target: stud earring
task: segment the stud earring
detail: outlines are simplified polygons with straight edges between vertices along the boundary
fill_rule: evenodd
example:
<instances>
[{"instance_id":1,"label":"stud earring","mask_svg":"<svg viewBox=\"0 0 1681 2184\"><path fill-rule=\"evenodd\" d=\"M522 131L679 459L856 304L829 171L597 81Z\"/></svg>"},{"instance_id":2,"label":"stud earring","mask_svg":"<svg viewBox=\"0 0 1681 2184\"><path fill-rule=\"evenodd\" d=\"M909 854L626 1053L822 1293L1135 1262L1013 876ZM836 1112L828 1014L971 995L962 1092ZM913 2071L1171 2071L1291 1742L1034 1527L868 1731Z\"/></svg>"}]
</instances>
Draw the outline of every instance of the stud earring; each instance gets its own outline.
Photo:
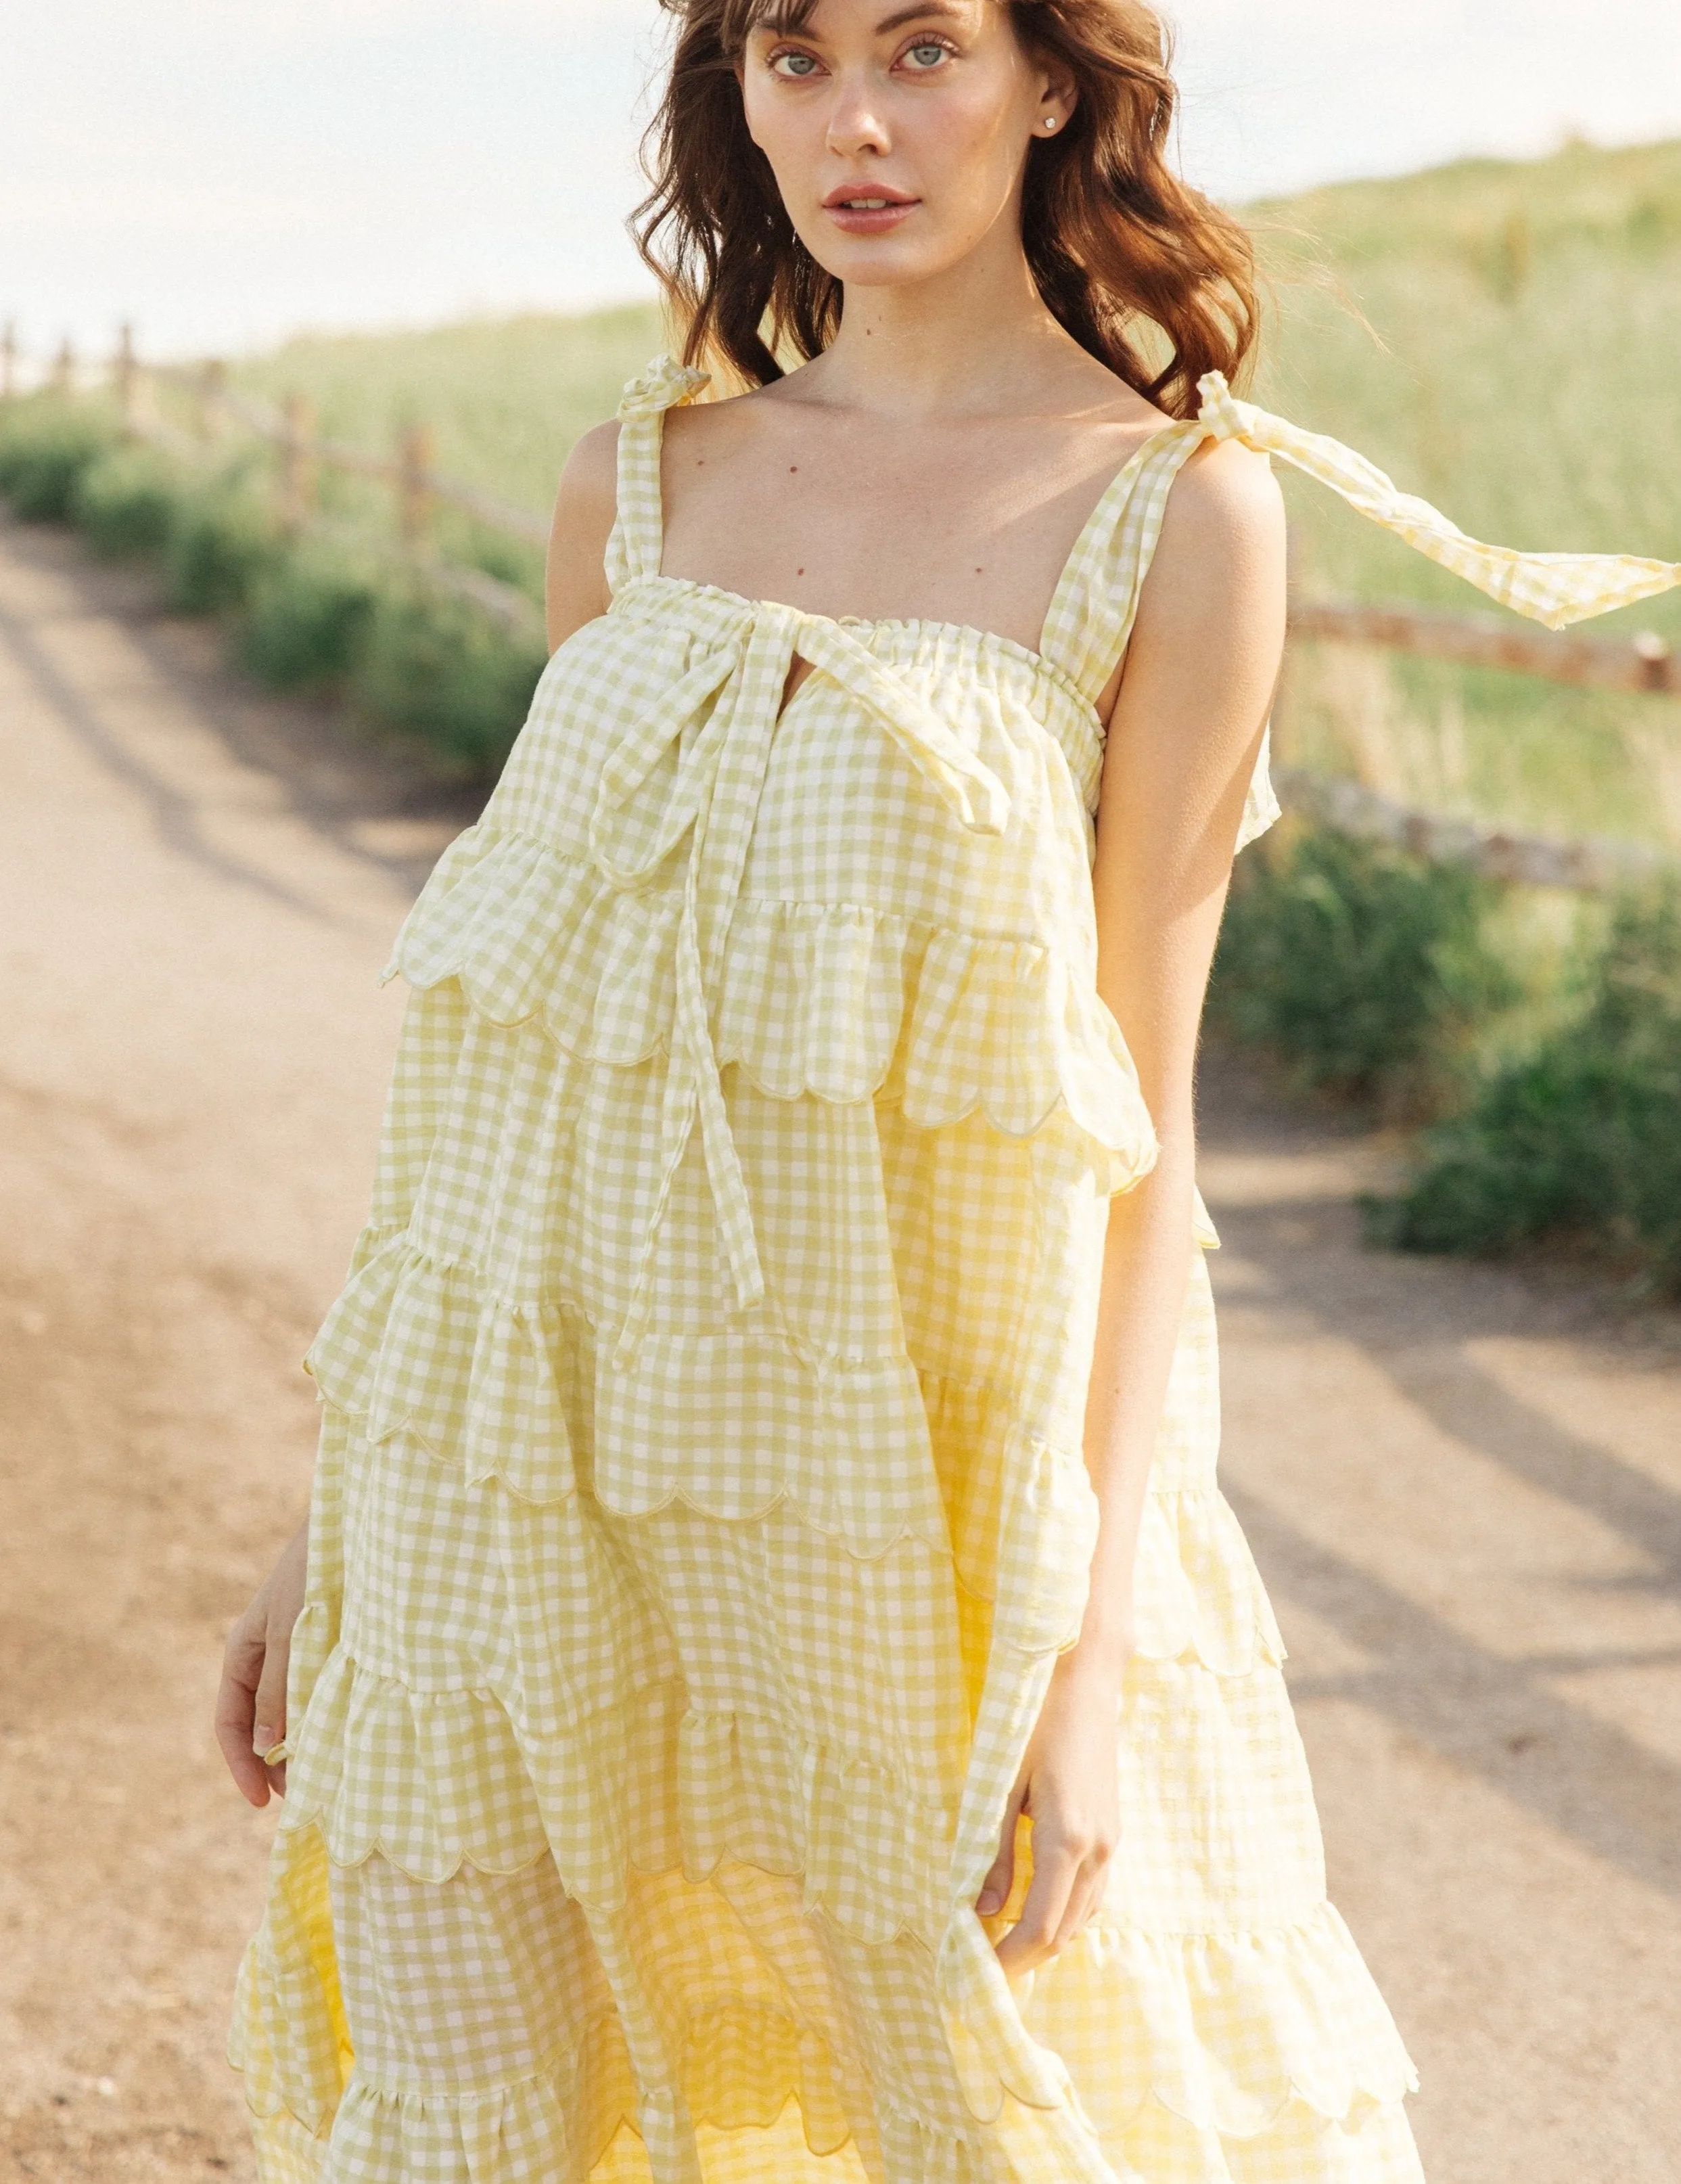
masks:
<instances>
[{"instance_id":1,"label":"stud earring","mask_svg":"<svg viewBox=\"0 0 1681 2184\"><path fill-rule=\"evenodd\" d=\"M1044 125L1047 133L1054 132L1058 125L1058 118L1054 115L1049 115L1045 118Z\"/></svg>"}]
</instances>

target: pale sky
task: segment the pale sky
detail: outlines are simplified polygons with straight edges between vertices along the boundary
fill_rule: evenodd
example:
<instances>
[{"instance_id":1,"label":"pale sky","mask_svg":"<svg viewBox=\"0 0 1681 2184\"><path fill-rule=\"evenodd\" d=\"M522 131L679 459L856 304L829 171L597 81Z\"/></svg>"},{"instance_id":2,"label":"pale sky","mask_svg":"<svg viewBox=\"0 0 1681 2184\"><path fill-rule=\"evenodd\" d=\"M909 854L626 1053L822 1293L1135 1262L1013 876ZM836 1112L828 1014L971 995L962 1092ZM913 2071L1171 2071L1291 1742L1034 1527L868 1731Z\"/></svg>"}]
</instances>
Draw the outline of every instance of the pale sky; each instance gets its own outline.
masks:
<instances>
[{"instance_id":1,"label":"pale sky","mask_svg":"<svg viewBox=\"0 0 1681 2184\"><path fill-rule=\"evenodd\" d=\"M70 332L85 349L103 349L126 315L152 354L229 352L298 329L427 323L472 312L575 308L648 292L621 222L638 192L633 153L661 42L656 0L12 0L0 59L0 311L37 350ZM1469 152L1522 154L1548 149L1572 129L1605 143L1681 134L1681 4L1667 0L1177 0L1183 163L1191 178L1230 201L1349 176L1398 172Z\"/></svg>"}]
</instances>

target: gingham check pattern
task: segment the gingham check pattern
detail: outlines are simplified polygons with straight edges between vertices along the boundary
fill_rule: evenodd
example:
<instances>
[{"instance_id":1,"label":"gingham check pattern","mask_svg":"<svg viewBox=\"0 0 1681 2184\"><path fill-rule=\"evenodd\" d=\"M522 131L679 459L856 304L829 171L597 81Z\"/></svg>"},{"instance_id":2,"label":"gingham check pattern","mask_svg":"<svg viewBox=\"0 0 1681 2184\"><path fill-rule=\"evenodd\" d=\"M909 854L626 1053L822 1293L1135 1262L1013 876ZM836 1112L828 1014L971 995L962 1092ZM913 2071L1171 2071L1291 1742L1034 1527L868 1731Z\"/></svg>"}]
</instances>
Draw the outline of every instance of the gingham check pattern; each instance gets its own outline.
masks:
<instances>
[{"instance_id":1,"label":"gingham check pattern","mask_svg":"<svg viewBox=\"0 0 1681 2184\"><path fill-rule=\"evenodd\" d=\"M556 654L485 818L447 853L400 935L392 965L414 988L387 1111L371 1222L309 1361L326 1404L269 1914L243 1967L237 2028L266 2184L1402 2184L1417 2175L1401 2107L1411 2066L1324 1887L1318 1830L1266 1596L1217 1483L1218 1368L1206 1272L1195 1256L1138 1559L1139 1648L1123 1699L1123 1848L1088 1934L1014 1994L992 1954L1032 1869L1028 1830L1011 1902L984 1932L971 1908L1055 1654L1077 1630L1097 1513L1079 1445L1108 1201L1155 1156L1132 1063L1097 995L1089 868L1101 746L1091 703L1123 653L1174 476L1208 437L1236 434L1308 466L1374 515L1532 611L1607 604L1656 583L1655 565L1535 562L1473 545L1348 454L1208 387L1202 418L1157 432L1101 499L1059 583L1039 651L943 624L838 622L660 575L661 418L700 378L662 360L626 395L610 610ZM819 671L781 705L796 652ZM1273 811L1261 769L1249 827Z\"/></svg>"}]
</instances>

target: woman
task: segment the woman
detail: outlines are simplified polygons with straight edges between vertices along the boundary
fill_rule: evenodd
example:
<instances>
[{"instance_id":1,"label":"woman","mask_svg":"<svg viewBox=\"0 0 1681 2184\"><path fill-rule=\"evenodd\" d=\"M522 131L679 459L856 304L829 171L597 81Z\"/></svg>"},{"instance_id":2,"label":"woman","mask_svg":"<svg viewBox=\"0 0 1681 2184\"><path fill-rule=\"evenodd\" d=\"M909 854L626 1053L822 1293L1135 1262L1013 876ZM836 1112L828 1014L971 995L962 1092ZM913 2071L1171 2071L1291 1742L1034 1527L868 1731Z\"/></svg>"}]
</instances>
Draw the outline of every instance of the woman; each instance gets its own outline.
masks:
<instances>
[{"instance_id":1,"label":"woman","mask_svg":"<svg viewBox=\"0 0 1681 2184\"><path fill-rule=\"evenodd\" d=\"M1075 2183L1413 2178L1406 2054L1323 1887L1318 1835L1270 1607L1215 1479L1216 1369L1191 1121L1196 1025L1234 849L1271 819L1264 730L1283 634L1284 524L1263 448L1285 453L1484 586L1555 621L1673 581L1658 565L1533 561L1474 545L1358 462L1230 397L1255 336L1250 258L1240 232L1163 164L1172 96L1157 19L1132 0L671 0L679 31L646 227L699 355L732 368L749 392L691 407L705 375L662 360L571 460L557 505L548 594L554 656L485 817L449 850L404 928L393 963L412 985L370 1228L310 1360L326 1409L312 1515L231 1640L220 1725L235 1777L257 1804L291 1772L266 1920L245 1963L237 2035L267 2179Z\"/></svg>"}]
</instances>

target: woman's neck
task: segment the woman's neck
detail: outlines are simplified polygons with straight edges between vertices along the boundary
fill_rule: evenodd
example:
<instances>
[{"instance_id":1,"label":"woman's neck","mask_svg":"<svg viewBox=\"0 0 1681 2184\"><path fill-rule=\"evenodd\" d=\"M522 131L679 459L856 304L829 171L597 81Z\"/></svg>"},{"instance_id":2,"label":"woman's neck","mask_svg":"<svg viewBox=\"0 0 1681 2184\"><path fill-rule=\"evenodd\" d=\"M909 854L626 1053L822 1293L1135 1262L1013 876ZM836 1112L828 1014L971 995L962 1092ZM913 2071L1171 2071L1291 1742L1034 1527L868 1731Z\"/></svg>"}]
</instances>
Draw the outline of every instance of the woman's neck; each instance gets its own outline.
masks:
<instances>
[{"instance_id":1,"label":"woman's neck","mask_svg":"<svg viewBox=\"0 0 1681 2184\"><path fill-rule=\"evenodd\" d=\"M1086 382L1086 399L1097 392L1090 378L1108 376L1053 318L1038 295L1016 236L987 238L960 263L928 281L899 286L854 287L846 291L841 328L826 353L800 376L811 376L807 392L836 404L903 420L932 415L1020 413L1027 389L1035 409L1049 396L1052 407L1065 407L1070 379Z\"/></svg>"}]
</instances>

